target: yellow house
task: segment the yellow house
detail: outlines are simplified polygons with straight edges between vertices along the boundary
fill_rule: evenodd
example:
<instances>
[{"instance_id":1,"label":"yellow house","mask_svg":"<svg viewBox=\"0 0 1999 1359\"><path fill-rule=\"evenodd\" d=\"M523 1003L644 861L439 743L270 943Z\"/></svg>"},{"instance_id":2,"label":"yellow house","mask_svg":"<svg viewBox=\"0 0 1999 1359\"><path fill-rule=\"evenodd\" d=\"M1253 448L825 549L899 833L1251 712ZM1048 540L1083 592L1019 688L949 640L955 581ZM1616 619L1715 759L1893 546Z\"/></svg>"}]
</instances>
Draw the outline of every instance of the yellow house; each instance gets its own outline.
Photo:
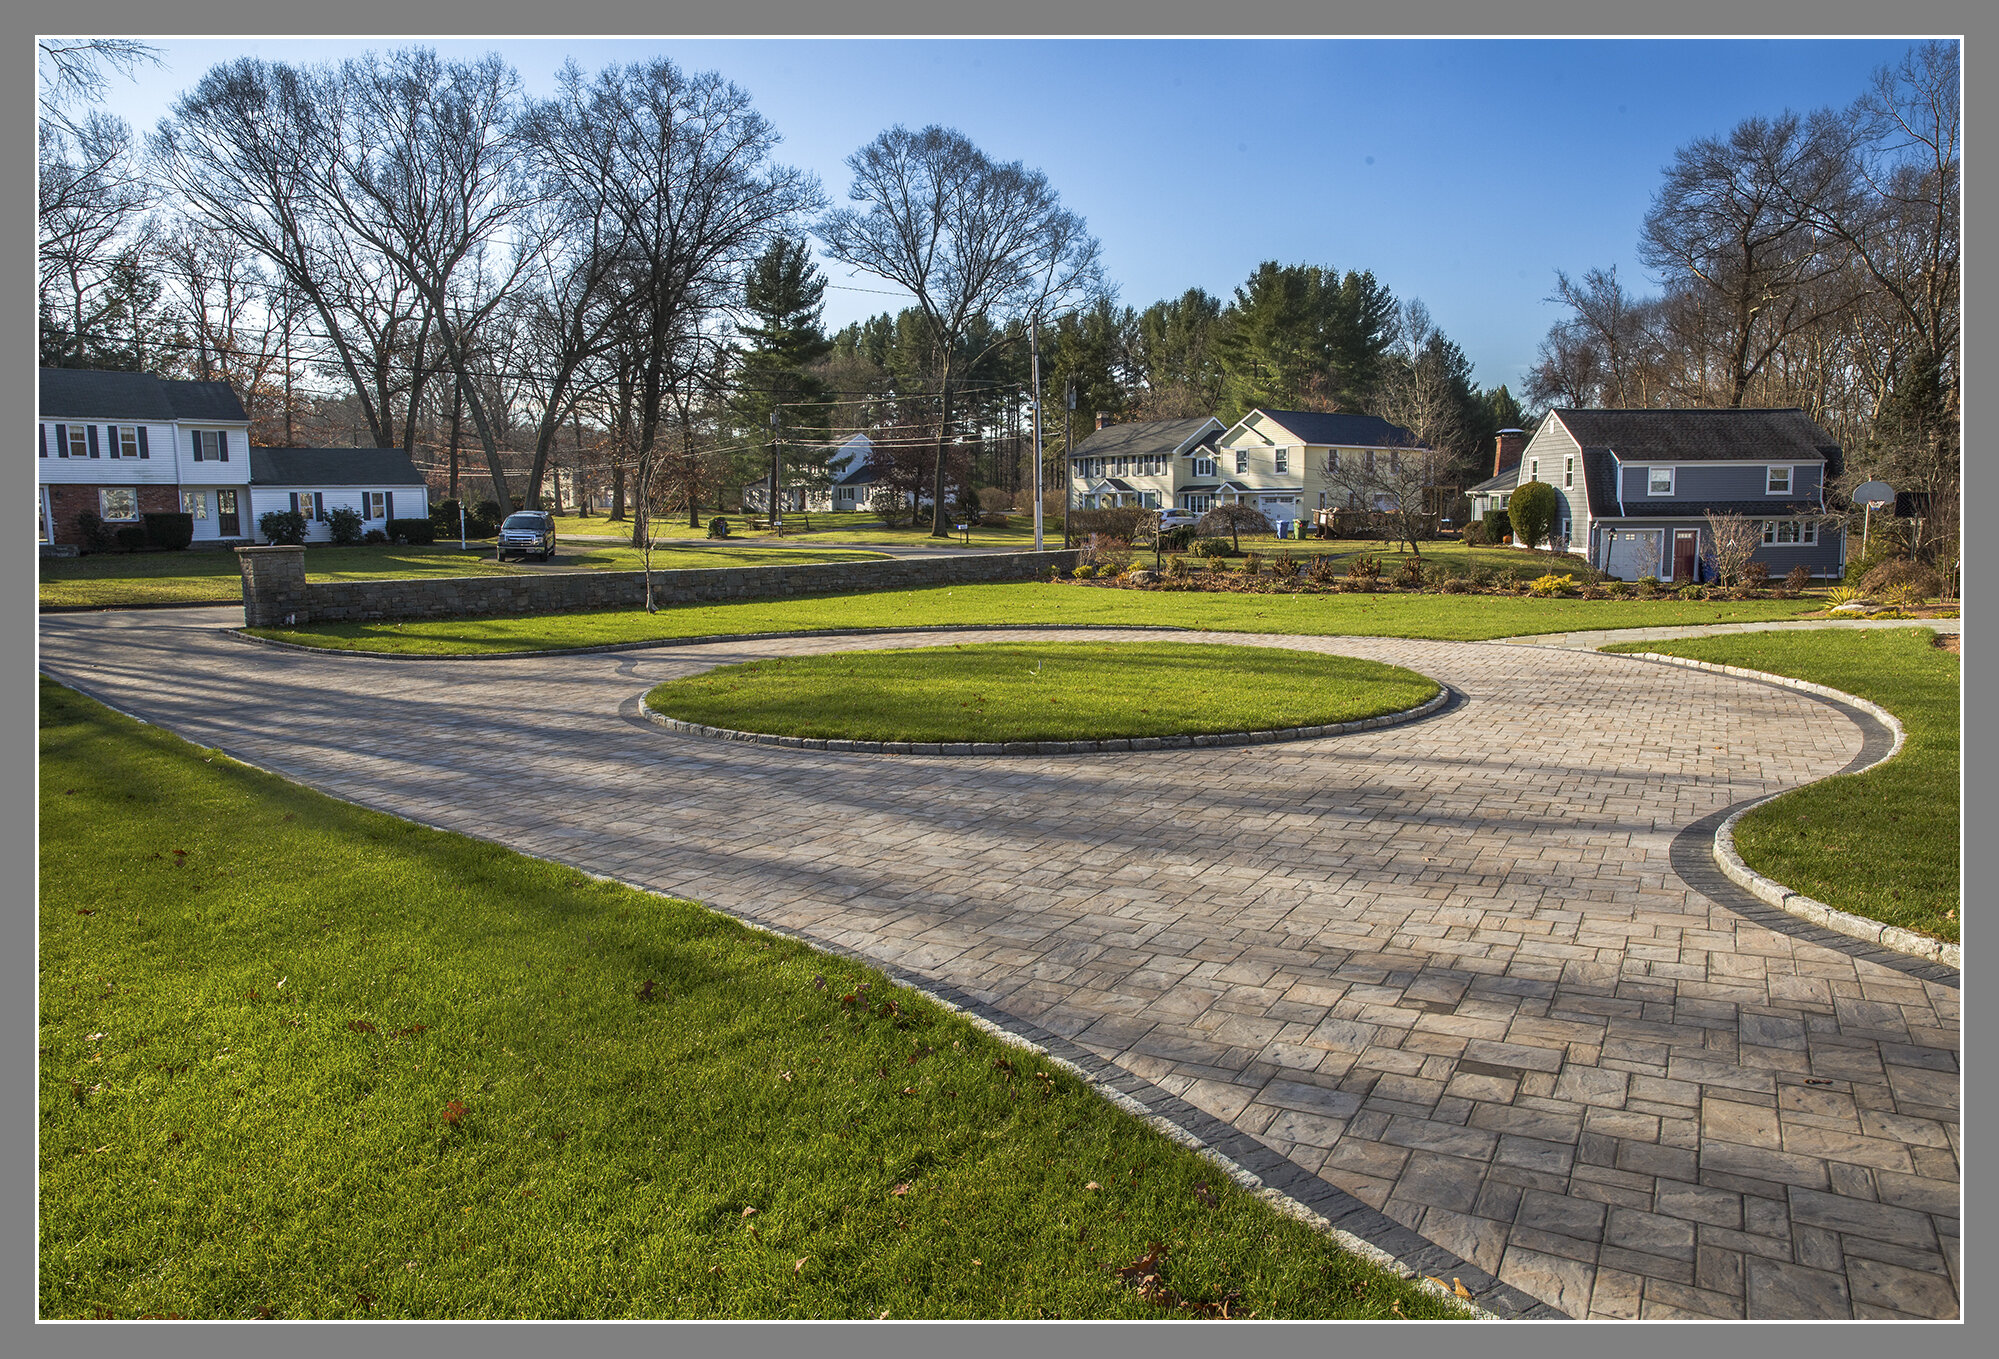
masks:
<instances>
[{"instance_id":1,"label":"yellow house","mask_svg":"<svg viewBox=\"0 0 1999 1359\"><path fill-rule=\"evenodd\" d=\"M1184 507L1204 511L1217 500L1232 500L1254 505L1282 529L1291 521L1310 517L1311 510L1346 507L1347 493L1334 490L1327 481L1328 459L1355 460L1353 465L1372 467L1377 458L1395 462L1425 447L1408 431L1374 415L1255 409L1243 416L1216 441L1218 475L1213 486L1188 485L1186 495L1207 500Z\"/></svg>"}]
</instances>

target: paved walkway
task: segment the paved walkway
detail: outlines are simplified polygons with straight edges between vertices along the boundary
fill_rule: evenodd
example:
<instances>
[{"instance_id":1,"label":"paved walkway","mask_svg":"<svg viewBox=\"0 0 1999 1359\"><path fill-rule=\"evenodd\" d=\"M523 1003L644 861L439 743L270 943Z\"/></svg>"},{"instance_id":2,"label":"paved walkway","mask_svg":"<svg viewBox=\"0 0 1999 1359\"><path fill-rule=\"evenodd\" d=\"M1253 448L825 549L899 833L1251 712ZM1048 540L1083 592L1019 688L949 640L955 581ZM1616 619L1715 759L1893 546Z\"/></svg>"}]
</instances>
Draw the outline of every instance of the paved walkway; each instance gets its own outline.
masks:
<instances>
[{"instance_id":1,"label":"paved walkway","mask_svg":"<svg viewBox=\"0 0 1999 1359\"><path fill-rule=\"evenodd\" d=\"M1521 636L1505 639L1509 644L1545 646L1592 650L1618 642L1635 642L1718 636L1746 632L1803 630L1903 628L1929 627L1944 635L1961 634L1961 619L1916 619L1896 620L1818 619L1603 630Z\"/></svg>"},{"instance_id":2,"label":"paved walkway","mask_svg":"<svg viewBox=\"0 0 1999 1359\"><path fill-rule=\"evenodd\" d=\"M1909 966L1729 894L1700 843L1725 808L1847 767L1870 738L1834 705L1777 686L1583 651L1378 639L1186 635L1370 657L1413 667L1452 685L1460 700L1437 717L1397 729L1280 746L1101 756L932 759L797 751L675 737L637 718L637 696L657 680L759 656L968 641L966 634L790 639L477 663L387 661L261 648L220 636L235 610L43 616L42 667L136 715L344 797L697 900L879 960L1026 1028L1061 1036L1137 1085L1171 1092L1216 1128L1337 1199L1343 1192L1460 1258L1481 1299L1518 1298L1484 1272L1570 1316L1949 1317L1958 1309L1957 994L1954 975Z\"/></svg>"}]
</instances>

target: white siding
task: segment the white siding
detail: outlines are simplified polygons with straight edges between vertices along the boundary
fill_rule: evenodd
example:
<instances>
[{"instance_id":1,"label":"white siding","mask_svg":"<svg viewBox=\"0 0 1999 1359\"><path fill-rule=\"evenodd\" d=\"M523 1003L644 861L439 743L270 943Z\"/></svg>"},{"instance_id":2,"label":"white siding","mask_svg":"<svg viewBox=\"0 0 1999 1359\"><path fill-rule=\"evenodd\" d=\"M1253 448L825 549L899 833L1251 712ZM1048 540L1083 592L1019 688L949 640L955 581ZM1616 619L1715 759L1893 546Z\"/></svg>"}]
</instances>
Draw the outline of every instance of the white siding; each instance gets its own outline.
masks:
<instances>
[{"instance_id":1,"label":"white siding","mask_svg":"<svg viewBox=\"0 0 1999 1359\"><path fill-rule=\"evenodd\" d=\"M394 496L391 512L393 518L428 518L427 487L420 485L390 485L363 487L257 486L250 491L251 512L244 532L266 542L256 524L264 513L291 510L291 496L296 493L304 497L317 494L327 515L343 505L365 514L363 495L370 490L391 492ZM308 519L306 541L310 543L331 542L330 525L321 519ZM385 519L364 519L363 532L374 529L386 532L387 526Z\"/></svg>"},{"instance_id":2,"label":"white siding","mask_svg":"<svg viewBox=\"0 0 1999 1359\"><path fill-rule=\"evenodd\" d=\"M40 457L40 443L36 448L39 483L47 484L170 485L181 479L173 453L175 425L145 423L148 457L140 459L111 458L111 443L105 430L118 422L43 419L37 438L48 438L49 457ZM96 426L99 458L64 458L56 455L55 426Z\"/></svg>"},{"instance_id":3,"label":"white siding","mask_svg":"<svg viewBox=\"0 0 1999 1359\"><path fill-rule=\"evenodd\" d=\"M249 444L247 426L221 423L184 422L177 427L174 438L175 464L179 470L179 479L188 484L247 486L250 480ZM227 432L228 461L194 460L191 433L197 430L213 430Z\"/></svg>"}]
</instances>

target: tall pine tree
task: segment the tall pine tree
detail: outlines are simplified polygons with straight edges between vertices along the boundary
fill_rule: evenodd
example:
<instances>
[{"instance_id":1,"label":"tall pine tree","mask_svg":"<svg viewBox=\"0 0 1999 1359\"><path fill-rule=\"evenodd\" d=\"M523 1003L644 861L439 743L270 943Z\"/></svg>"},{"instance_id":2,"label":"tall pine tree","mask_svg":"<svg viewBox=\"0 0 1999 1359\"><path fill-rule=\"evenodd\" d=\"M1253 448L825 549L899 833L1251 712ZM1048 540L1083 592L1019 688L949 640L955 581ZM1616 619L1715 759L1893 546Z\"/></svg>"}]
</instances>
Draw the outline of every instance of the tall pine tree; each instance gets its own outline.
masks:
<instances>
[{"instance_id":1,"label":"tall pine tree","mask_svg":"<svg viewBox=\"0 0 1999 1359\"><path fill-rule=\"evenodd\" d=\"M742 343L733 376L731 404L743 449L735 463L745 482L761 482L775 473L779 489L824 490L833 478L827 460L833 408L831 391L811 369L834 348L822 325L825 277L813 262L806 241L780 238L755 259L744 280Z\"/></svg>"}]
</instances>

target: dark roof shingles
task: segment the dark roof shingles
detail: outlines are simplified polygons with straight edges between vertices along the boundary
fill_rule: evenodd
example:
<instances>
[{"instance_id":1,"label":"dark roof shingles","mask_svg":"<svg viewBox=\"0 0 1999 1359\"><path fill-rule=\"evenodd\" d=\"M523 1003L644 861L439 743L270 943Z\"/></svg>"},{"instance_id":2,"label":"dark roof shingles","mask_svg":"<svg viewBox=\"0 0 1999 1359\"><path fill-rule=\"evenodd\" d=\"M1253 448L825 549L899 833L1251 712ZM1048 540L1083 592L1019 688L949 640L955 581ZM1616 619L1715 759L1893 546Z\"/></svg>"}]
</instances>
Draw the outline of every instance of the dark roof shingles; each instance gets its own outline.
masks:
<instances>
[{"instance_id":1,"label":"dark roof shingles","mask_svg":"<svg viewBox=\"0 0 1999 1359\"><path fill-rule=\"evenodd\" d=\"M1359 447L1417 447L1422 445L1410 431L1377 416L1364 414L1315 412L1257 408L1260 412L1308 444L1317 445Z\"/></svg>"},{"instance_id":2,"label":"dark roof shingles","mask_svg":"<svg viewBox=\"0 0 1999 1359\"><path fill-rule=\"evenodd\" d=\"M1837 461L1837 448L1826 433L1800 409L1557 409L1551 412L1583 447L1607 447L1624 463L1655 461Z\"/></svg>"},{"instance_id":3,"label":"dark roof shingles","mask_svg":"<svg viewBox=\"0 0 1999 1359\"><path fill-rule=\"evenodd\" d=\"M250 449L252 484L270 486L394 486L423 484L425 479L400 448L255 448Z\"/></svg>"},{"instance_id":4,"label":"dark roof shingles","mask_svg":"<svg viewBox=\"0 0 1999 1359\"><path fill-rule=\"evenodd\" d=\"M1209 422L1210 417L1193 417L1184 419L1143 421L1112 425L1093 431L1073 448L1071 456L1118 457L1169 455Z\"/></svg>"}]
</instances>

